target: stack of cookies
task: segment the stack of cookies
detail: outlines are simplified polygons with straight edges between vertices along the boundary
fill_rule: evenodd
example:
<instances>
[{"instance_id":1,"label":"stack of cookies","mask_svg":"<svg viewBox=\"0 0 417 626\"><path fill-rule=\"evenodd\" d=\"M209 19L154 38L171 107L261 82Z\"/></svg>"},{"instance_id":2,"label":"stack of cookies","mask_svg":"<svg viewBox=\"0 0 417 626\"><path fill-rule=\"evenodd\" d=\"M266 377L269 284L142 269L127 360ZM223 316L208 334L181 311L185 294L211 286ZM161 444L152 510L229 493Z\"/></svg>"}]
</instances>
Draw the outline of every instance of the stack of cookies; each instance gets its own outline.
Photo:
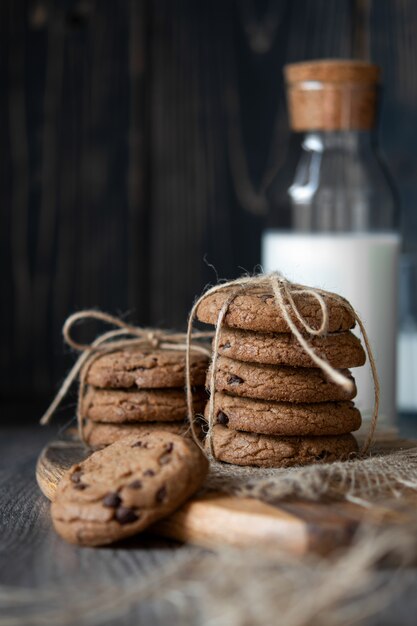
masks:
<instances>
[{"instance_id":1,"label":"stack of cookies","mask_svg":"<svg viewBox=\"0 0 417 626\"><path fill-rule=\"evenodd\" d=\"M215 398L214 423L212 441L214 456L219 460L233 464L269 467L286 467L345 458L357 450L357 443L351 432L360 428L361 416L351 400L356 394L355 384L350 392L329 380L310 358L299 344L276 305L273 294L263 287L254 286L232 299L221 329L216 371L214 375ZM308 341L317 354L354 381L348 368L364 365L366 356L359 340L350 330L356 322L343 301L332 294L323 294L329 317L328 332L325 336L307 336ZM197 309L197 318L203 322L216 325L219 312L230 295L231 288L227 287L203 298ZM300 314L311 327L319 328L322 318L322 312L316 299L309 293L294 293L294 302ZM294 316L293 320L301 331L301 324ZM212 375L209 370L207 386Z\"/></svg>"},{"instance_id":2,"label":"stack of cookies","mask_svg":"<svg viewBox=\"0 0 417 626\"><path fill-rule=\"evenodd\" d=\"M153 430L161 430L184 435L188 433L186 397L184 390L185 380L185 352L178 350L142 349L130 347L99 356L88 368L86 379L88 387L82 402L82 427L84 440L91 448L100 448L110 444L130 433L139 434ZM204 386L208 361L208 357L198 352L191 352L191 380L193 387L194 411L202 414L207 397Z\"/></svg>"}]
</instances>

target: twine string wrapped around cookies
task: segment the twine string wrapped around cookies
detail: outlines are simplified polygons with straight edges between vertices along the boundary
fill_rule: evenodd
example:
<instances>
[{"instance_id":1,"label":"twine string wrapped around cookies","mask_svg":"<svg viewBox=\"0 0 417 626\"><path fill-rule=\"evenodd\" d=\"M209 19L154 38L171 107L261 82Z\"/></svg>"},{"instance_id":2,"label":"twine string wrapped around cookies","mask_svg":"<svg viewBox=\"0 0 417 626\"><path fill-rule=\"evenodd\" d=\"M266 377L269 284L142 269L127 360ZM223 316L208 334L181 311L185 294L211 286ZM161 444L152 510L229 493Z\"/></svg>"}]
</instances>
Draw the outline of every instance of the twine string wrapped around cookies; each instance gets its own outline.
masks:
<instances>
[{"instance_id":1,"label":"twine string wrapped around cookies","mask_svg":"<svg viewBox=\"0 0 417 626\"><path fill-rule=\"evenodd\" d=\"M354 382L317 354L314 349L300 331L294 319L295 318L307 334L317 336L325 335L328 331L329 323L329 312L324 297L330 297L348 311L358 324L363 338L372 373L374 388L374 407L367 436L361 450L362 455L366 454L372 443L378 418L380 389L376 365L371 346L363 323L356 311L342 296L291 282L279 273L275 272L267 275L248 276L216 285L204 293L194 304L190 313L187 332L186 373L187 405L191 431L196 442L200 445L196 428L191 388L191 339L193 335L193 325L197 310L202 301L210 295L226 290L230 290L218 313L213 343L213 351L209 377L209 389L210 393L207 438L210 453L213 457L212 433L215 421L214 417L215 407L215 384L220 336L229 307L236 297L255 287L268 289L272 291L277 309L287 324L289 329L305 352L315 364L331 380L348 391L352 391ZM318 328L311 326L300 312L294 300L294 295L306 295L312 297L318 303L321 313L321 322Z\"/></svg>"},{"instance_id":2,"label":"twine string wrapped around cookies","mask_svg":"<svg viewBox=\"0 0 417 626\"><path fill-rule=\"evenodd\" d=\"M199 352L209 356L210 352L206 346L196 343L200 340L209 338L213 336L213 332L199 332L193 333L189 343L186 334L169 332L157 329L142 328L131 325L118 318L103 312L94 310L83 310L68 317L63 327L63 339L72 348L81 353L64 380L54 399L40 421L42 425L47 424L79 375L79 390L76 415L81 439L83 439L82 418L82 406L87 386L86 382L89 370L94 362L104 354L108 354L126 348L136 348L170 350L189 351ZM118 327L100 335L91 343L79 343L71 335L74 325L79 322L91 321L92 320L100 321Z\"/></svg>"}]
</instances>

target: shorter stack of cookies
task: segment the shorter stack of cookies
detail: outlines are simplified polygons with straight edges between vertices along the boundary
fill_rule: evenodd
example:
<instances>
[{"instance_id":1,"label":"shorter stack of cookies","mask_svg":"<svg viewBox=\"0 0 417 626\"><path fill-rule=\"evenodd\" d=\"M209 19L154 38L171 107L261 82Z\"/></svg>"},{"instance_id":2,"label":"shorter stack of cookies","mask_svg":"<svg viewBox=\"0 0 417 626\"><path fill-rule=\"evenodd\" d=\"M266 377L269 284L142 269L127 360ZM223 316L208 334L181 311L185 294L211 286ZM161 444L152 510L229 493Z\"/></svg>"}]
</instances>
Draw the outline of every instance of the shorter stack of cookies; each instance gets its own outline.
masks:
<instances>
[{"instance_id":1,"label":"shorter stack of cookies","mask_svg":"<svg viewBox=\"0 0 417 626\"><path fill-rule=\"evenodd\" d=\"M233 464L272 467L286 467L345 458L357 450L357 442L351 433L361 426L361 415L351 400L357 393L349 368L363 365L366 357L360 341L350 330L356 324L353 316L343 300L329 293L323 295L328 313L328 333L324 336L305 336L316 353L353 381L351 392L330 381L306 353L290 330L276 303L272 292L262 286L254 286L236 296L229 305L220 333L217 366L214 375L214 425L212 431L212 449L216 459ZM197 309L197 318L202 322L216 324L219 312L231 293L232 285L210 294L202 300ZM309 293L294 293L294 302L300 314L311 327L319 328L323 313L316 298ZM293 320L302 331L301 325L294 315ZM209 370L207 384L210 388L211 374ZM206 408L206 419L209 411L209 403Z\"/></svg>"},{"instance_id":2,"label":"shorter stack of cookies","mask_svg":"<svg viewBox=\"0 0 417 626\"><path fill-rule=\"evenodd\" d=\"M83 440L92 448L102 448L129 434L139 434L153 430L163 430L177 434L186 435L190 432L186 420L187 412L185 387L185 352L178 350L143 349L129 347L100 356L89 366L86 375L87 389L81 404ZM204 388L208 360L207 356L198 352L191 352L191 380L193 387L194 411L202 414L207 397Z\"/></svg>"}]
</instances>

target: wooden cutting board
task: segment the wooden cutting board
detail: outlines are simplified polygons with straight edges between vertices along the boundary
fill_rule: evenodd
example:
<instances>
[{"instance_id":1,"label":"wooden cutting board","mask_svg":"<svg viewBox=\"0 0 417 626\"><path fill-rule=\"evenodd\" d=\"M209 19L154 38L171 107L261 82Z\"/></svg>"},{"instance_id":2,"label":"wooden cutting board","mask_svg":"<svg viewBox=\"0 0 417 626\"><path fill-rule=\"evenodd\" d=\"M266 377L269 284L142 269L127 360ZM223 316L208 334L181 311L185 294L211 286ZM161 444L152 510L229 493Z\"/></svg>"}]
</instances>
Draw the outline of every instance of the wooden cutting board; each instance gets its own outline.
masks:
<instances>
[{"instance_id":1,"label":"wooden cutting board","mask_svg":"<svg viewBox=\"0 0 417 626\"><path fill-rule=\"evenodd\" d=\"M374 506L368 509L346 502L313 503L300 500L282 503L278 506L272 506L252 498L239 498L217 493L192 499L170 516L152 527L152 532L158 535L207 547L223 544L236 546L261 545L280 548L296 554L304 554L311 551L326 554L340 547L349 545L360 523L377 524L403 524L409 520L403 505L400 511L394 506ZM37 463L36 474L39 487L47 498L53 500L57 485L63 474L70 466L85 459L89 453L81 443L76 441L56 440L47 445L41 453ZM417 503L414 495L413 507Z\"/></svg>"}]
</instances>

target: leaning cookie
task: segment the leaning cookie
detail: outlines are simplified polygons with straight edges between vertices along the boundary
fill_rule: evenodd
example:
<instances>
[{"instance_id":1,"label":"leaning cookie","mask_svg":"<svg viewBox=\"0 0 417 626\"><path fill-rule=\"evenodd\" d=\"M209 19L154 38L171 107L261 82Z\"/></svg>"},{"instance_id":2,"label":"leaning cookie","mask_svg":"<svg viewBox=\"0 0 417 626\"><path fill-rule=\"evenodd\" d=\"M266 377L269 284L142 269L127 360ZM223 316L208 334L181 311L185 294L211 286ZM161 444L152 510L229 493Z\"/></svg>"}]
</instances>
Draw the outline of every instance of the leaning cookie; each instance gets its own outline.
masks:
<instances>
[{"instance_id":1,"label":"leaning cookie","mask_svg":"<svg viewBox=\"0 0 417 626\"><path fill-rule=\"evenodd\" d=\"M319 462L331 462L347 459L358 451L357 442L351 434L323 437L279 437L235 431L220 425L215 425L212 432L212 438L213 450L215 458L226 463L245 466L272 467L288 467L306 465Z\"/></svg>"},{"instance_id":2,"label":"leaning cookie","mask_svg":"<svg viewBox=\"0 0 417 626\"><path fill-rule=\"evenodd\" d=\"M339 385L328 380L325 374L318 368L299 368L275 365L265 365L241 362L220 356L217 360L217 370L215 376L215 389L233 395L260 399L300 403L308 403L345 400L350 400L356 396L356 388L353 378L348 370L339 370L354 383L351 391L344 389ZM207 376L207 388L210 384L211 369Z\"/></svg>"},{"instance_id":3,"label":"leaning cookie","mask_svg":"<svg viewBox=\"0 0 417 626\"><path fill-rule=\"evenodd\" d=\"M270 435L301 436L324 436L345 434L359 429L361 425L361 414L351 401L307 403L276 402L236 397L219 392L215 394L214 417L215 422L235 430ZM205 418L209 418L209 402L205 410Z\"/></svg>"},{"instance_id":4,"label":"leaning cookie","mask_svg":"<svg viewBox=\"0 0 417 626\"><path fill-rule=\"evenodd\" d=\"M220 333L218 354L241 361L268 364L279 364L300 367L317 367L293 334L289 333L256 333L252 331L248 331L223 327ZM362 366L366 360L366 356L360 341L351 331L336 333L330 333L325 336L309 336L305 338L318 356L324 359L334 368L346 368Z\"/></svg>"},{"instance_id":5,"label":"leaning cookie","mask_svg":"<svg viewBox=\"0 0 417 626\"><path fill-rule=\"evenodd\" d=\"M51 510L54 527L63 538L72 543L93 546L109 544L141 532L155 521L168 515L181 505L201 486L208 471L208 462L198 446L191 441L174 434L161 431L155 431L137 435L131 435L93 454L85 461L72 467L60 481Z\"/></svg>"},{"instance_id":6,"label":"leaning cookie","mask_svg":"<svg viewBox=\"0 0 417 626\"><path fill-rule=\"evenodd\" d=\"M126 389L133 388L145 389L166 388L179 388L185 385L185 351L173 350L126 348L98 357L88 368L86 382L93 386L103 388L122 388ZM191 384L195 386L203 385L209 357L198 352L191 352Z\"/></svg>"},{"instance_id":7,"label":"leaning cookie","mask_svg":"<svg viewBox=\"0 0 417 626\"><path fill-rule=\"evenodd\" d=\"M229 305L224 320L225 326L255 331L266 332L289 333L290 329L282 314L277 306L272 290L262 287L257 286L247 289L245 293L236 295ZM355 325L355 320L349 308L348 302L335 294L328 292L320 292L328 313L328 332L335 332L348 330ZM222 289L203 298L197 308L196 316L199 320L206 323L216 325L218 316L220 311L231 294L233 287ZM293 293L293 299L300 316L312 327L318 329L321 325L323 314L318 300L310 293ZM292 313L292 320L301 331L305 330L296 316Z\"/></svg>"},{"instance_id":8,"label":"leaning cookie","mask_svg":"<svg viewBox=\"0 0 417 626\"><path fill-rule=\"evenodd\" d=\"M184 389L104 389L89 387L82 403L82 415L92 421L116 423L137 422L154 422L183 421L187 414L187 404ZM207 395L203 387L195 389L193 393L194 405L194 413L202 413L207 399Z\"/></svg>"},{"instance_id":9,"label":"leaning cookie","mask_svg":"<svg viewBox=\"0 0 417 626\"><path fill-rule=\"evenodd\" d=\"M85 418L83 421L83 440L90 448L99 449L107 446L121 439L127 435L133 434L141 436L146 433L160 430L185 437L191 437L191 430L188 421L176 422L158 422L122 424L118 423L104 423L94 422ZM195 423L195 428L199 436L203 435L204 429L201 421Z\"/></svg>"}]
</instances>

